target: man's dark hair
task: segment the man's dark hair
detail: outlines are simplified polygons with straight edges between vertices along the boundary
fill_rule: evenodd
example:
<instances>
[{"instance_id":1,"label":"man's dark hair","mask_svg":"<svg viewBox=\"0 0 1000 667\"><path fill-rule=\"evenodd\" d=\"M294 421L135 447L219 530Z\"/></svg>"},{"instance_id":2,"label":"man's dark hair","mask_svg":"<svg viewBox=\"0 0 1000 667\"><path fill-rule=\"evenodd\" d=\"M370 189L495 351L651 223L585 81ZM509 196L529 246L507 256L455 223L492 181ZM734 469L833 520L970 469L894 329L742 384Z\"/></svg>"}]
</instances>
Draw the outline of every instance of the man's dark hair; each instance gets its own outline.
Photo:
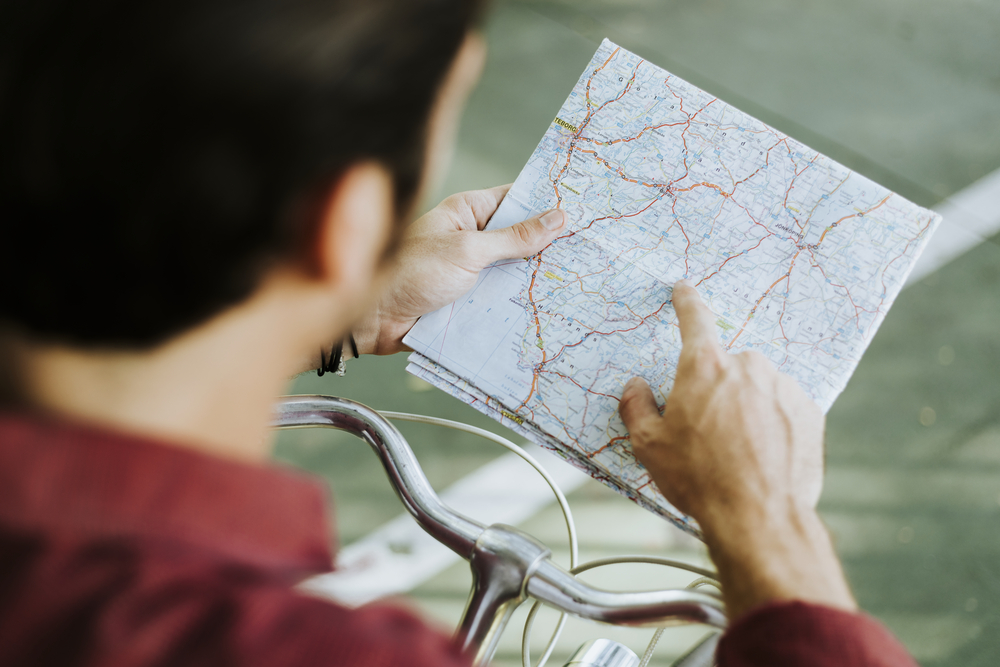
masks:
<instances>
[{"instance_id":1,"label":"man's dark hair","mask_svg":"<svg viewBox=\"0 0 1000 667\"><path fill-rule=\"evenodd\" d=\"M481 7L476 0L0 0L0 286L0 320L35 337L86 346L142 348L157 344L251 295L267 268L302 251L313 228L323 196L349 165L375 159L393 173L397 212L408 210L422 175L429 112L441 82Z\"/></svg>"}]
</instances>

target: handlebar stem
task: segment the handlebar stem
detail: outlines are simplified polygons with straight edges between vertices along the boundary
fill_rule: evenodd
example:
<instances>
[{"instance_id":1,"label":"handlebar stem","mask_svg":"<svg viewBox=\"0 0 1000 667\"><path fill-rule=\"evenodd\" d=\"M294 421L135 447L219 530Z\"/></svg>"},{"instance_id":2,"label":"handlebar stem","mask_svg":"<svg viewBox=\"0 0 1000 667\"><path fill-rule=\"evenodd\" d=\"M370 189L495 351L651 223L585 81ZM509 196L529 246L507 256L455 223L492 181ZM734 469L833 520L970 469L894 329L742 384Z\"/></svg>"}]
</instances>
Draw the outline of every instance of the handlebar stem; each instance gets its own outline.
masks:
<instances>
[{"instance_id":1,"label":"handlebar stem","mask_svg":"<svg viewBox=\"0 0 1000 667\"><path fill-rule=\"evenodd\" d=\"M473 656L473 665L485 665L492 657L497 647L497 643L513 612L525 598L527 583L536 569L551 556L551 550L530 536L512 527L501 524L494 524L485 530L478 541L470 563L473 575L473 585L469 600L457 633L457 639L462 649Z\"/></svg>"}]
</instances>

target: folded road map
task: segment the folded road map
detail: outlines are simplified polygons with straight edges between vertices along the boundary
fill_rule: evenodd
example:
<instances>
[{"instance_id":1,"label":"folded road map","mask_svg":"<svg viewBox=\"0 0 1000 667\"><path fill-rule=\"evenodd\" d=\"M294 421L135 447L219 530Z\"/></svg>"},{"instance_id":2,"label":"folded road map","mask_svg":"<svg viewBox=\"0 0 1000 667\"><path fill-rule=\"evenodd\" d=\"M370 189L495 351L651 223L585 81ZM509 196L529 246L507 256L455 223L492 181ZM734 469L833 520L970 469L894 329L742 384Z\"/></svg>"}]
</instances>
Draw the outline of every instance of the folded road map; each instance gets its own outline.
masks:
<instances>
[{"instance_id":1,"label":"folded road map","mask_svg":"<svg viewBox=\"0 0 1000 667\"><path fill-rule=\"evenodd\" d=\"M496 263L482 272L474 288L457 302L421 319L404 340L414 350L408 370L554 452L636 502L697 535L697 526L665 501L633 454L617 408L625 382L639 374L665 398L671 387L682 342L670 301L672 284L683 277L692 281L716 317L720 342L729 351L757 350L799 383L825 412L846 384L940 218L605 39L488 225L492 228L508 226L558 206L569 215L566 232L537 256Z\"/></svg>"}]
</instances>

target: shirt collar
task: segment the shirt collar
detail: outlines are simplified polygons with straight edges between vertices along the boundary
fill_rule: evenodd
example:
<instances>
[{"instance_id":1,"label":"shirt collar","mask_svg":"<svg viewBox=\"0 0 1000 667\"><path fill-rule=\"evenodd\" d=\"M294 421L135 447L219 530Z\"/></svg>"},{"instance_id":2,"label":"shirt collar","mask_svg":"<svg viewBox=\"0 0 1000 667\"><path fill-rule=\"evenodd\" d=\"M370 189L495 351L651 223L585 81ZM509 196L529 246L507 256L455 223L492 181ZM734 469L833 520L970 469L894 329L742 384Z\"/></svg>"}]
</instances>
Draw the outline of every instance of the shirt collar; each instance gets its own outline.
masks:
<instances>
[{"instance_id":1,"label":"shirt collar","mask_svg":"<svg viewBox=\"0 0 1000 667\"><path fill-rule=\"evenodd\" d=\"M156 540L178 541L256 566L280 571L295 578L331 569L333 545L326 507L326 491L319 482L302 474L272 466L257 466L226 460L145 437L47 417L0 413L0 521L25 527L87 535L132 536Z\"/></svg>"}]
</instances>

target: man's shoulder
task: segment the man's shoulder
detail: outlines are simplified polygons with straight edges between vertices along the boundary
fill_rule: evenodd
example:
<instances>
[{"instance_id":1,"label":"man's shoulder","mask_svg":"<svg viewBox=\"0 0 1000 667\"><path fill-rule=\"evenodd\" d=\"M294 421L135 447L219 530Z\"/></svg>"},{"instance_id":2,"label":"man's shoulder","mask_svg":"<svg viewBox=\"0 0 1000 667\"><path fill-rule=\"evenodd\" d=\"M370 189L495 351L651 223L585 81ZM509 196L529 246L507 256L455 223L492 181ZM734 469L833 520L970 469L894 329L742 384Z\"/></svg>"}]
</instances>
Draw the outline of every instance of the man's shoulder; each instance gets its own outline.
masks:
<instances>
[{"instance_id":1,"label":"man's shoulder","mask_svg":"<svg viewBox=\"0 0 1000 667\"><path fill-rule=\"evenodd\" d=\"M0 525L0 560L6 565L0 573L0 665L75 663L133 665L370 665L454 666L467 664L447 636L433 629L406 609L380 604L354 610L297 592L288 578L235 560L212 558L185 548L153 547L140 540L117 538L53 541L35 531Z\"/></svg>"}]
</instances>

